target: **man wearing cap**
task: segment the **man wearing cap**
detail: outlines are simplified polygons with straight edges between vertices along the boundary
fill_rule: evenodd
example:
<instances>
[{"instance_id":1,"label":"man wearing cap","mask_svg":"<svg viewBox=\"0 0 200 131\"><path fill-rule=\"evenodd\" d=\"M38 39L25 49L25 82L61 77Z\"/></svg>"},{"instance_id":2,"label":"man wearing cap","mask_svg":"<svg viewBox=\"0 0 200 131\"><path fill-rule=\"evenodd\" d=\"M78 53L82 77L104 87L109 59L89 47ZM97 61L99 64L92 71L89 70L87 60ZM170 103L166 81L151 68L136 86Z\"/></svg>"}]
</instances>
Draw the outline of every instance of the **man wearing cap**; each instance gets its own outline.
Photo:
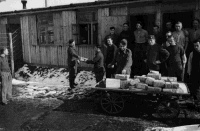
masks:
<instances>
[{"instance_id":1,"label":"man wearing cap","mask_svg":"<svg viewBox=\"0 0 200 131\"><path fill-rule=\"evenodd\" d=\"M77 65L80 61L81 57L77 54L77 51L75 47L75 40L71 39L69 41L68 56L68 60L69 76L69 82L70 86L69 90L73 90L71 89L75 88L75 87L76 83L75 85L74 81L76 77L77 71Z\"/></svg>"},{"instance_id":2,"label":"man wearing cap","mask_svg":"<svg viewBox=\"0 0 200 131\"><path fill-rule=\"evenodd\" d=\"M147 63L148 67L149 70L153 70L160 71L160 64L167 60L167 59L169 56L169 52L165 49L163 49L161 45L156 43L156 40L154 35L150 35L148 40L148 44L149 44L147 48L147 56L146 54L147 59L144 61Z\"/></svg>"},{"instance_id":3,"label":"man wearing cap","mask_svg":"<svg viewBox=\"0 0 200 131\"><path fill-rule=\"evenodd\" d=\"M116 55L114 59L110 65L109 63L109 67L113 68L115 64L117 66L116 73L117 74L126 74L130 75L131 74L132 58L132 54L131 50L127 48L127 41L126 39L122 39L120 42L119 48L116 53Z\"/></svg>"},{"instance_id":4,"label":"man wearing cap","mask_svg":"<svg viewBox=\"0 0 200 131\"><path fill-rule=\"evenodd\" d=\"M86 63L89 64L94 64L94 68L93 70L95 74L96 79L96 83L99 83L98 85L100 86L98 87L105 87L103 81L104 76L105 72L104 63L104 57L101 51L101 46L102 45L98 44L95 46L95 58L94 56L93 60L87 60Z\"/></svg>"}]
</instances>

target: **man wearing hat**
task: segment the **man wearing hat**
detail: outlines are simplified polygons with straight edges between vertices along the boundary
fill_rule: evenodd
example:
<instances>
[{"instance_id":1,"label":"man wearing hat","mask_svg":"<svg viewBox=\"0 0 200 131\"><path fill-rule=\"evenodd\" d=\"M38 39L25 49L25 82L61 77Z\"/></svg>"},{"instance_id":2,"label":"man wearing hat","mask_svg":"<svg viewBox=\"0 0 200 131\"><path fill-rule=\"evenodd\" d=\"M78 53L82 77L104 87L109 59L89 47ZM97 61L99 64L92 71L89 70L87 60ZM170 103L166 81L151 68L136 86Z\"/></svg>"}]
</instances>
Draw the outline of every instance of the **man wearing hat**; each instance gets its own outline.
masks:
<instances>
[{"instance_id":1,"label":"man wearing hat","mask_svg":"<svg viewBox=\"0 0 200 131\"><path fill-rule=\"evenodd\" d=\"M94 68L93 70L95 74L96 79L96 83L99 83L99 87L104 87L103 79L104 77L105 72L104 63L104 57L101 51L101 45L99 44L98 43L95 47L95 58L94 56L93 60L87 60L86 63L89 64L94 64Z\"/></svg>"},{"instance_id":2,"label":"man wearing hat","mask_svg":"<svg viewBox=\"0 0 200 131\"><path fill-rule=\"evenodd\" d=\"M76 77L77 71L77 65L80 61L81 57L77 54L77 51L75 47L75 40L71 39L69 41L68 56L68 60L69 76L69 80L70 86L69 90L73 90L71 89L75 88L75 84L74 81Z\"/></svg>"},{"instance_id":3,"label":"man wearing hat","mask_svg":"<svg viewBox=\"0 0 200 131\"><path fill-rule=\"evenodd\" d=\"M165 49L163 49L161 45L156 43L156 40L154 35L150 35L148 39L148 43L146 57L145 61L147 64L149 70L153 70L160 71L160 64L167 60L169 56L169 52Z\"/></svg>"},{"instance_id":4,"label":"man wearing hat","mask_svg":"<svg viewBox=\"0 0 200 131\"><path fill-rule=\"evenodd\" d=\"M129 75L131 74L132 58L132 54L131 50L127 48L127 41L126 39L122 39L120 42L119 49L117 51L114 59L111 63L110 65L109 63L109 67L114 68L114 64L115 65L117 66L116 73L117 74L129 74Z\"/></svg>"}]
</instances>

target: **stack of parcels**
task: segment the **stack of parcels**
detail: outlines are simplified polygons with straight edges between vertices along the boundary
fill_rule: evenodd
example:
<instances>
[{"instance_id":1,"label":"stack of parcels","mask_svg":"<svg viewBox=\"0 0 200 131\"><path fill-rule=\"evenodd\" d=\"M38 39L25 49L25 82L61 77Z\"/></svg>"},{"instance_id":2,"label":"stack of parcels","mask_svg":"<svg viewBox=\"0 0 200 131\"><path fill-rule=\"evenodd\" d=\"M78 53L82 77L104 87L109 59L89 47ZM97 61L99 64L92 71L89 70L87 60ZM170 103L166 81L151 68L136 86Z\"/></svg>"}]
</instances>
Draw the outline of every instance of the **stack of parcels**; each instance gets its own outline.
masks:
<instances>
[{"instance_id":1,"label":"stack of parcels","mask_svg":"<svg viewBox=\"0 0 200 131\"><path fill-rule=\"evenodd\" d=\"M187 86L183 83L181 83L177 82L177 78L175 77L161 77L160 73L158 72L151 72L146 75L138 76L134 76L134 77L132 80L129 75L117 74L116 73L115 78L111 79L106 79L106 88L121 89L128 89L132 91L146 91L157 92L161 92L180 93L188 93Z\"/></svg>"},{"instance_id":2,"label":"stack of parcels","mask_svg":"<svg viewBox=\"0 0 200 131\"><path fill-rule=\"evenodd\" d=\"M116 73L115 78L112 79L108 78L106 80L106 88L113 88L120 89L118 88L123 89L128 89L130 81L130 75L118 74L117 75Z\"/></svg>"},{"instance_id":3,"label":"stack of parcels","mask_svg":"<svg viewBox=\"0 0 200 131\"><path fill-rule=\"evenodd\" d=\"M130 80L130 84L129 89L132 90L137 90L135 91L141 90L157 92L165 92L176 93L180 93L189 92L183 90L187 90L187 87L180 86L180 83L177 82L177 78L175 77L161 77L161 74L159 72L155 71L152 71L147 74L148 75L139 76L135 76L133 80ZM183 82L182 85L184 84ZM183 87L184 89L181 88Z\"/></svg>"}]
</instances>

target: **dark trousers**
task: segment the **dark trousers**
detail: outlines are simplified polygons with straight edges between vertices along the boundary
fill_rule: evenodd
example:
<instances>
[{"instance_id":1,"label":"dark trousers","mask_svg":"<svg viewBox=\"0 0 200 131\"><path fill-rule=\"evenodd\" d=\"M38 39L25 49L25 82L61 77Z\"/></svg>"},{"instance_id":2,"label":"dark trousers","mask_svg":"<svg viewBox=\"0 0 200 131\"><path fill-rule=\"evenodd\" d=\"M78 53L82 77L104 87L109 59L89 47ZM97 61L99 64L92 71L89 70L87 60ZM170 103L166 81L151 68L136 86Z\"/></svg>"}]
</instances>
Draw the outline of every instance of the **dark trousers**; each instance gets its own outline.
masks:
<instances>
[{"instance_id":1,"label":"dark trousers","mask_svg":"<svg viewBox=\"0 0 200 131\"><path fill-rule=\"evenodd\" d=\"M96 79L96 83L100 83L96 86L99 87L105 87L104 81L103 80L105 73L105 69L103 68L99 68L101 69L97 69L94 71Z\"/></svg>"},{"instance_id":2,"label":"dark trousers","mask_svg":"<svg viewBox=\"0 0 200 131\"><path fill-rule=\"evenodd\" d=\"M116 66L113 68L107 68L107 65L106 68L106 78L112 78L114 75L116 71Z\"/></svg>"},{"instance_id":3,"label":"dark trousers","mask_svg":"<svg viewBox=\"0 0 200 131\"><path fill-rule=\"evenodd\" d=\"M134 55L132 56L134 56L132 70L133 68L133 74L136 75L143 75L147 73L148 72L148 68L145 62L144 63L144 59L146 59L146 53L147 43L135 43Z\"/></svg>"},{"instance_id":4,"label":"dark trousers","mask_svg":"<svg viewBox=\"0 0 200 131\"><path fill-rule=\"evenodd\" d=\"M200 78L199 74L194 74L193 76L192 74L190 78L191 86L189 87L191 94L194 98L195 99L200 101L200 81L199 76Z\"/></svg>"},{"instance_id":5,"label":"dark trousers","mask_svg":"<svg viewBox=\"0 0 200 131\"><path fill-rule=\"evenodd\" d=\"M7 100L12 99L12 76L10 72L1 72L1 79L2 85L1 86L2 100L3 103L7 103Z\"/></svg>"},{"instance_id":6,"label":"dark trousers","mask_svg":"<svg viewBox=\"0 0 200 131\"><path fill-rule=\"evenodd\" d=\"M167 64L168 63L164 62L160 64L160 70L159 70L162 76L168 76L168 73Z\"/></svg>"},{"instance_id":7,"label":"dark trousers","mask_svg":"<svg viewBox=\"0 0 200 131\"><path fill-rule=\"evenodd\" d=\"M171 77L177 77L178 82L179 81L182 81L182 79L183 67L181 61L180 63L174 63L174 64L169 66L168 69L168 75Z\"/></svg>"},{"instance_id":8,"label":"dark trousers","mask_svg":"<svg viewBox=\"0 0 200 131\"><path fill-rule=\"evenodd\" d=\"M75 85L74 80L75 80L77 72L77 64L75 60L74 62L72 62L69 66L69 80L70 88L76 88L74 87Z\"/></svg>"}]
</instances>

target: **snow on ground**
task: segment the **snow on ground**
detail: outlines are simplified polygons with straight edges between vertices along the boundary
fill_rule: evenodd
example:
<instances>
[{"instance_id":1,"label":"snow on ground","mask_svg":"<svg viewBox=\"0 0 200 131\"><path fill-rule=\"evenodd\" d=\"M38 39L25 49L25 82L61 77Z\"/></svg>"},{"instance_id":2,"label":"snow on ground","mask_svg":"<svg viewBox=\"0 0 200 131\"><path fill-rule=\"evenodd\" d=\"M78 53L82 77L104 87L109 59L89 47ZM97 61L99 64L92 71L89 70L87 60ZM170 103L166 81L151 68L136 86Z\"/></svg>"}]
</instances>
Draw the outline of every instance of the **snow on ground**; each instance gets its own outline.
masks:
<instances>
[{"instance_id":1,"label":"snow on ground","mask_svg":"<svg viewBox=\"0 0 200 131\"><path fill-rule=\"evenodd\" d=\"M60 97L64 98L66 97L71 98L77 95L83 95L87 93L88 87L95 86L96 82L95 81L94 73L86 71L80 71L82 72L78 73L74 83L78 83L77 87L72 94L69 94L68 90L69 86L68 76L69 74L66 68L54 68L46 67L32 66L24 65L23 67L18 70L15 74L15 78L12 82L14 86L17 93L16 92L14 96L18 99L23 98L56 98Z\"/></svg>"}]
</instances>

